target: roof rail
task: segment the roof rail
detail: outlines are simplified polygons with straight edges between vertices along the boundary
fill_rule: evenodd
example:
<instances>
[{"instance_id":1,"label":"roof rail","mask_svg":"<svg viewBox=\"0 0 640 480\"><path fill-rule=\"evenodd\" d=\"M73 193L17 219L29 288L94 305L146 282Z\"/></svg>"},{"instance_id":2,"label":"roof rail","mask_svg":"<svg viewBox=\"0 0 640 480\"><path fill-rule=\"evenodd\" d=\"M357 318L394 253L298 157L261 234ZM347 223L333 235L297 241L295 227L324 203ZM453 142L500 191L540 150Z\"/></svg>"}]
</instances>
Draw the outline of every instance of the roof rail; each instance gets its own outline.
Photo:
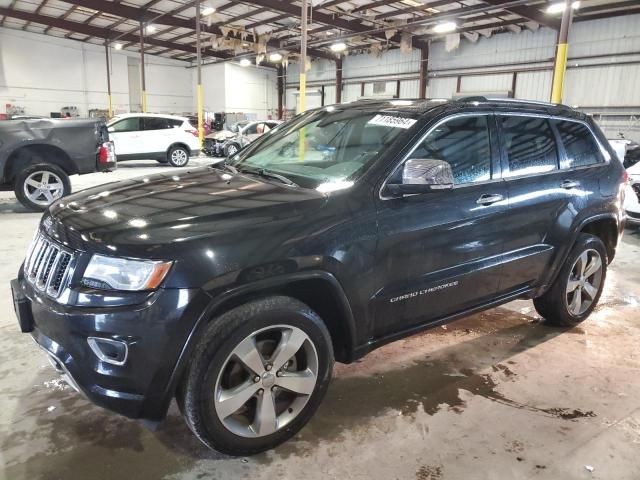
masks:
<instances>
[{"instance_id":1,"label":"roof rail","mask_svg":"<svg viewBox=\"0 0 640 480\"><path fill-rule=\"evenodd\" d=\"M549 107L564 108L570 108L566 106L566 105L534 100L520 99L501 97L472 96L467 97L463 97L456 99L456 101L471 102L475 101L480 102L497 102L531 104L544 106Z\"/></svg>"}]
</instances>

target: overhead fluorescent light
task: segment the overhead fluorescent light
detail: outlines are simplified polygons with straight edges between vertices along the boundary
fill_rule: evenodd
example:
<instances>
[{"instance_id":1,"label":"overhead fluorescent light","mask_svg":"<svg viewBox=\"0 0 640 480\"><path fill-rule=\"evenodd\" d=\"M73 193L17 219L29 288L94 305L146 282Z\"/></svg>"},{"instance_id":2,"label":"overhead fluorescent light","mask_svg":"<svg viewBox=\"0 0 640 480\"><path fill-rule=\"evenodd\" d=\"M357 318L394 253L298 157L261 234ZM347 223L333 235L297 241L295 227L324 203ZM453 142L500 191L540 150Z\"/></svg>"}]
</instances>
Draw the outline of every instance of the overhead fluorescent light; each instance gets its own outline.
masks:
<instances>
[{"instance_id":1,"label":"overhead fluorescent light","mask_svg":"<svg viewBox=\"0 0 640 480\"><path fill-rule=\"evenodd\" d=\"M402 3L414 7L418 7L423 6L423 4L414 0L402 0Z\"/></svg>"},{"instance_id":2,"label":"overhead fluorescent light","mask_svg":"<svg viewBox=\"0 0 640 480\"><path fill-rule=\"evenodd\" d=\"M278 62L282 60L282 58L283 58L281 54L277 52L273 52L269 57L270 61L274 62Z\"/></svg>"},{"instance_id":3,"label":"overhead fluorescent light","mask_svg":"<svg viewBox=\"0 0 640 480\"><path fill-rule=\"evenodd\" d=\"M434 26L433 31L435 33L447 33L455 31L457 27L456 23L451 21L446 21L444 22L438 23L438 24Z\"/></svg>"},{"instance_id":4,"label":"overhead fluorescent light","mask_svg":"<svg viewBox=\"0 0 640 480\"><path fill-rule=\"evenodd\" d=\"M334 32L329 30L330 31L326 31L325 34L327 36L333 36L334 34Z\"/></svg>"},{"instance_id":5,"label":"overhead fluorescent light","mask_svg":"<svg viewBox=\"0 0 640 480\"><path fill-rule=\"evenodd\" d=\"M336 52L341 52L345 51L347 47L345 43L341 42L339 42L332 44L330 47L331 51Z\"/></svg>"},{"instance_id":6,"label":"overhead fluorescent light","mask_svg":"<svg viewBox=\"0 0 640 480\"><path fill-rule=\"evenodd\" d=\"M145 31L147 33L152 33L156 32L157 29L155 25L151 24L150 24L146 26Z\"/></svg>"},{"instance_id":7,"label":"overhead fluorescent light","mask_svg":"<svg viewBox=\"0 0 640 480\"><path fill-rule=\"evenodd\" d=\"M243 67L247 67L251 65L252 63L251 61L245 58L244 58L240 60L239 64Z\"/></svg>"},{"instance_id":8,"label":"overhead fluorescent light","mask_svg":"<svg viewBox=\"0 0 640 480\"><path fill-rule=\"evenodd\" d=\"M216 12L216 8L212 7L206 7L201 11L201 15L204 16L208 16Z\"/></svg>"},{"instance_id":9,"label":"overhead fluorescent light","mask_svg":"<svg viewBox=\"0 0 640 480\"><path fill-rule=\"evenodd\" d=\"M547 7L546 12L546 13L551 14L555 14L562 13L565 9L565 2L558 2L552 4ZM574 1L571 5L572 9L577 10L580 6L580 1Z\"/></svg>"},{"instance_id":10,"label":"overhead fluorescent light","mask_svg":"<svg viewBox=\"0 0 640 480\"><path fill-rule=\"evenodd\" d=\"M113 45L115 50L121 50L123 47L124 46L120 43L116 43Z\"/></svg>"}]
</instances>

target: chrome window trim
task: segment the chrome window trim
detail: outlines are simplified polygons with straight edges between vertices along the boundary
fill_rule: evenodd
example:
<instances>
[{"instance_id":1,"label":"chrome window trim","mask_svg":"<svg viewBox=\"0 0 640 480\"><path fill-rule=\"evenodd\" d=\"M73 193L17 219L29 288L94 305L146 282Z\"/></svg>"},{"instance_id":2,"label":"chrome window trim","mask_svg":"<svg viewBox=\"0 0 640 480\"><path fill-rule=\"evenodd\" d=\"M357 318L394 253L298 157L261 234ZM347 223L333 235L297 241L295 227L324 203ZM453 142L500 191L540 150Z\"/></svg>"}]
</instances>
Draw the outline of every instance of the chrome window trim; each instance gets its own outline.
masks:
<instances>
[{"instance_id":1,"label":"chrome window trim","mask_svg":"<svg viewBox=\"0 0 640 480\"><path fill-rule=\"evenodd\" d=\"M451 120L462 117L475 116L489 116L494 115L494 112L488 111L481 111L477 112L462 112L450 115L443 118L438 121L423 134L413 147L392 170L387 176L383 182L378 192L379 199L383 201L396 199L400 197L388 196L384 196L382 192L386 186L391 176L409 159L411 154L415 151L428 135L432 133L435 129L444 123ZM467 187L493 183L504 180L501 178L491 178L488 180L455 185L454 183L453 189L465 188ZM487 127L490 136L491 126L487 121ZM416 195L416 193L411 195L405 195L405 197ZM490 162L493 163L493 158Z\"/></svg>"}]
</instances>

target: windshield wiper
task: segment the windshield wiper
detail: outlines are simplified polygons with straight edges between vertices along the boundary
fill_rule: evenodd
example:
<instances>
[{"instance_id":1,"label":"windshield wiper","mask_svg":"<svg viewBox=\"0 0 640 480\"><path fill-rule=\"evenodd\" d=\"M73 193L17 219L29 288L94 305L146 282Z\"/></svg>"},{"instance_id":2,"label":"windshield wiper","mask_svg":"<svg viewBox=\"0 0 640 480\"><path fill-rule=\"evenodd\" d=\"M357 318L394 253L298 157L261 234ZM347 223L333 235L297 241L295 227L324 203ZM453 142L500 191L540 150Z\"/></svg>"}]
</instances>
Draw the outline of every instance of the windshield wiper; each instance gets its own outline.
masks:
<instances>
[{"instance_id":1,"label":"windshield wiper","mask_svg":"<svg viewBox=\"0 0 640 480\"><path fill-rule=\"evenodd\" d=\"M249 173L258 175L267 178L272 178L276 179L289 186L296 187L300 187L294 182L285 176L263 168L255 168L241 167L238 171L245 173Z\"/></svg>"},{"instance_id":2,"label":"windshield wiper","mask_svg":"<svg viewBox=\"0 0 640 480\"><path fill-rule=\"evenodd\" d=\"M227 170L231 172L232 173L236 174L238 173L238 169L225 161L220 163L214 164L210 167L215 168L219 168Z\"/></svg>"}]
</instances>

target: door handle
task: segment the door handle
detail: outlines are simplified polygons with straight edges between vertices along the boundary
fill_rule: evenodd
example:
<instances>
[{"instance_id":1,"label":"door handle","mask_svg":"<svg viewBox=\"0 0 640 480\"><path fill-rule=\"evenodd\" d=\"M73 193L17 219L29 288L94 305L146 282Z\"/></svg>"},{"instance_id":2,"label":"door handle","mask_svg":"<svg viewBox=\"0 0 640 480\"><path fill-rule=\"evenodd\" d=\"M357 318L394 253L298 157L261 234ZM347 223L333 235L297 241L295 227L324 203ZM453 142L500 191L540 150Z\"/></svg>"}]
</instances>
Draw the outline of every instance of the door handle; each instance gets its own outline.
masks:
<instances>
[{"instance_id":1,"label":"door handle","mask_svg":"<svg viewBox=\"0 0 640 480\"><path fill-rule=\"evenodd\" d=\"M571 189L576 188L580 186L580 183L576 181L569 180L565 180L561 182L560 187L564 189Z\"/></svg>"},{"instance_id":2,"label":"door handle","mask_svg":"<svg viewBox=\"0 0 640 480\"><path fill-rule=\"evenodd\" d=\"M487 206L492 204L503 200L504 199L503 195L499 194L484 194L475 202L479 205Z\"/></svg>"}]
</instances>

